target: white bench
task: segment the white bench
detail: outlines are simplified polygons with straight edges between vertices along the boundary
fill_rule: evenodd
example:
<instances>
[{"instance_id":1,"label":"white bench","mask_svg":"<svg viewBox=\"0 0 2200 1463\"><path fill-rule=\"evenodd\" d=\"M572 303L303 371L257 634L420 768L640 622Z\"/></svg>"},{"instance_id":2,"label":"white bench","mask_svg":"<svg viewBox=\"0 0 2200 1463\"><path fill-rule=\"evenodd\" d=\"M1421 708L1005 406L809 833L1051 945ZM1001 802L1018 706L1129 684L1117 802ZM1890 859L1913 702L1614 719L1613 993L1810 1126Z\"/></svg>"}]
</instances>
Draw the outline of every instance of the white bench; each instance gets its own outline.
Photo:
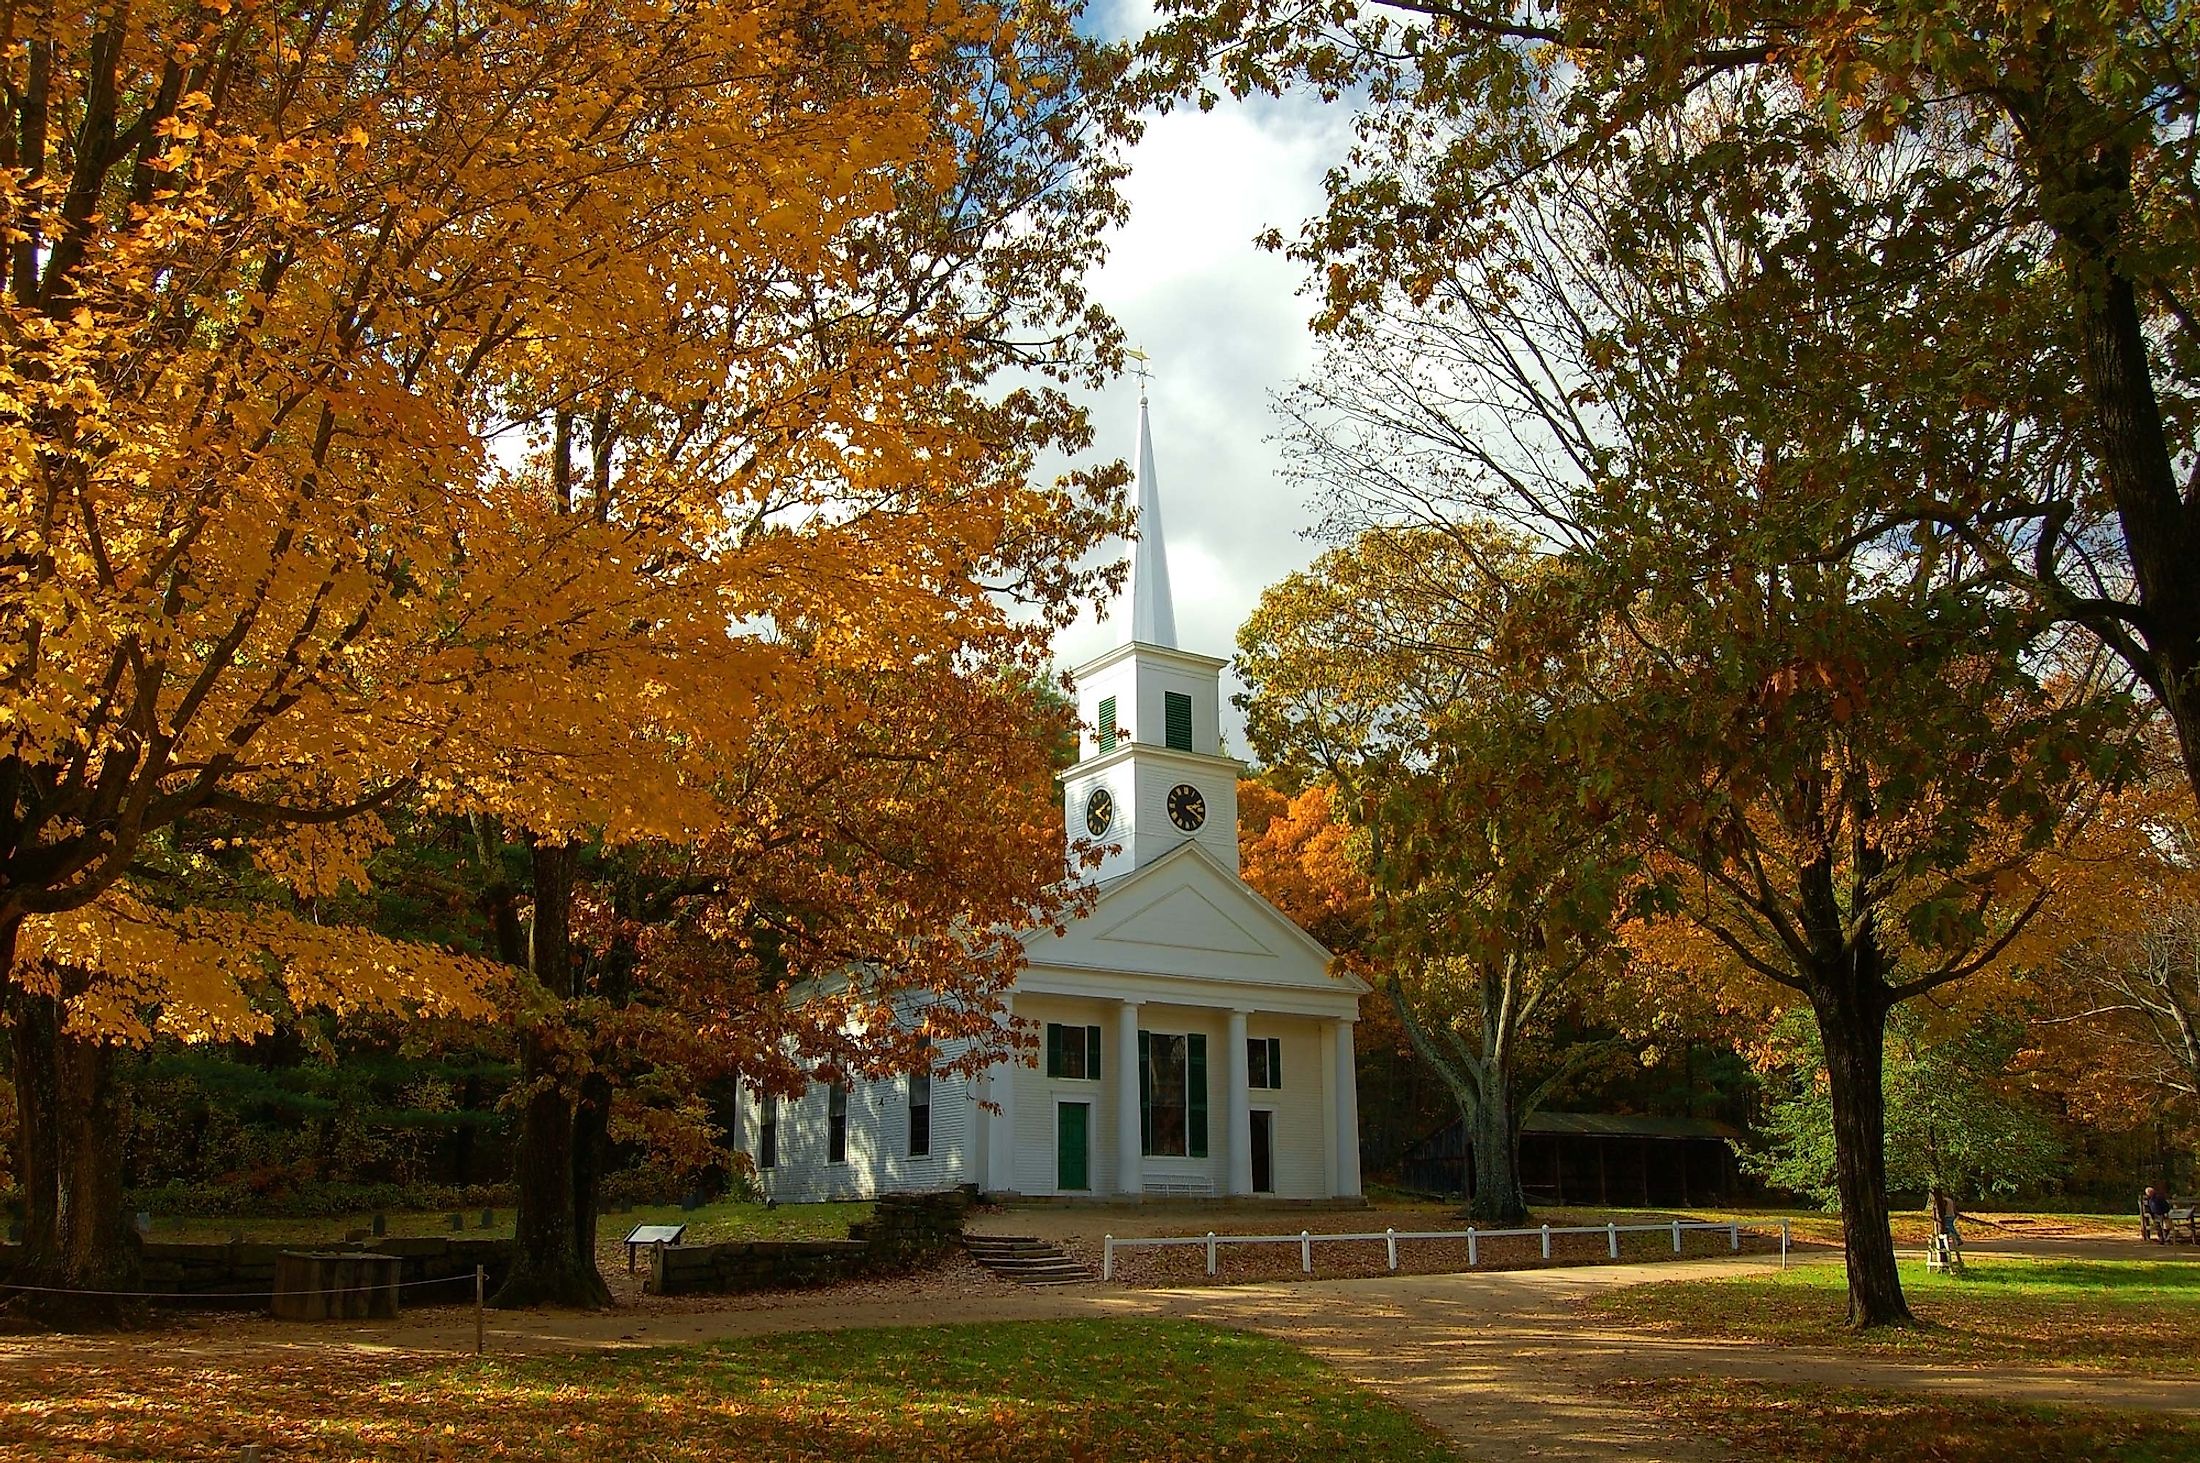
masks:
<instances>
[{"instance_id":1,"label":"white bench","mask_svg":"<svg viewBox=\"0 0 2200 1463\"><path fill-rule=\"evenodd\" d=\"M1182 1198L1211 1197L1214 1191L1211 1179L1200 1176L1146 1174L1142 1178L1142 1189L1145 1194L1160 1197L1178 1197Z\"/></svg>"}]
</instances>

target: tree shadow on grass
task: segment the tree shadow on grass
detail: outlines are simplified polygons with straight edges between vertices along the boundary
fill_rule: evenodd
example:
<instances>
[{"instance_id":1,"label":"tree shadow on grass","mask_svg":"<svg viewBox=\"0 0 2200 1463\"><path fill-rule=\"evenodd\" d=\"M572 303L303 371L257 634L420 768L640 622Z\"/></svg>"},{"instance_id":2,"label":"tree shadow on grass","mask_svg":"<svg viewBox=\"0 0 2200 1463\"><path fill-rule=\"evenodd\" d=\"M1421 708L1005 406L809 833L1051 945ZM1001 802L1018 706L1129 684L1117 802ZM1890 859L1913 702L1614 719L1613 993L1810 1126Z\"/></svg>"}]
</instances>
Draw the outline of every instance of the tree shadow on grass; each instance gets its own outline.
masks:
<instances>
[{"instance_id":1,"label":"tree shadow on grass","mask_svg":"<svg viewBox=\"0 0 2200 1463\"><path fill-rule=\"evenodd\" d=\"M147 1354L142 1364L52 1362L0 1379L0 1454L13 1458L229 1460L248 1442L279 1460L565 1459L576 1463L819 1460L907 1463L946 1457L1072 1463L1181 1458L1240 1463L1347 1456L1373 1463L1434 1463L1451 1455L1425 1426L1275 1341L1191 1323L1081 1321L819 1333L697 1347L487 1360L344 1356L271 1357L263 1366Z\"/></svg>"}]
</instances>

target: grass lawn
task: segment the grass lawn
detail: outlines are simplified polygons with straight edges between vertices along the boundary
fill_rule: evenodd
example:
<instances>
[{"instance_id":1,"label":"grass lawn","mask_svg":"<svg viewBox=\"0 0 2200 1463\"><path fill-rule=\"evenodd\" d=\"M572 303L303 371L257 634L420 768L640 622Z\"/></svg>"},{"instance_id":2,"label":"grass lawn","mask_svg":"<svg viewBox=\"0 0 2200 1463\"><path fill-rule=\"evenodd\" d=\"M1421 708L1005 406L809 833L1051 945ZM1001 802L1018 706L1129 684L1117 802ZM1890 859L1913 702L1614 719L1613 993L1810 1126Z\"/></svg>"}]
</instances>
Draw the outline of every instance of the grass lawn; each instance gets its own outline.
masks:
<instances>
[{"instance_id":1,"label":"grass lawn","mask_svg":"<svg viewBox=\"0 0 2200 1463\"><path fill-rule=\"evenodd\" d=\"M687 1224L689 1242L702 1243L741 1239L791 1240L845 1237L849 1223L869 1217L869 1202L790 1204L768 1209L761 1205L723 1199L691 1211L674 1204L641 1206L599 1218L599 1238L611 1242L641 1223ZM298 1244L339 1241L350 1231L370 1229L372 1215L364 1212L349 1216L310 1218L156 1218L149 1238L155 1241L223 1241L240 1232L251 1242ZM400 1236L451 1235L446 1212L392 1212L386 1215L388 1234ZM513 1233L513 1210L499 1207L491 1227L479 1228L480 1210L466 1211L466 1236L510 1238Z\"/></svg>"},{"instance_id":2,"label":"grass lawn","mask_svg":"<svg viewBox=\"0 0 2200 1463\"><path fill-rule=\"evenodd\" d=\"M1863 1463L1867 1460L1910 1459L1944 1463L2166 1463L2189 1463L2200 1458L2200 1423L2181 1417L2097 1409L2033 1407L2009 1403L1846 1388L1809 1387L1717 1380L1616 1383L1607 1392L1626 1403L1656 1413L1687 1433L1718 1438L1741 1463Z\"/></svg>"},{"instance_id":3,"label":"grass lawn","mask_svg":"<svg viewBox=\"0 0 2200 1463\"><path fill-rule=\"evenodd\" d=\"M2140 1367L2156 1372L2200 1372L2200 1260L2034 1260L1973 1258L1962 1279L1924 1272L1922 1265L1904 1265L1901 1278L1919 1327L1852 1336L1844 1328L1845 1276L1840 1264L1814 1263L1769 1276L1671 1282L1625 1289L1588 1301L1590 1313L1603 1320L1654 1333L1848 1349L1866 1354L1954 1363L2011 1362L2045 1366Z\"/></svg>"},{"instance_id":4,"label":"grass lawn","mask_svg":"<svg viewBox=\"0 0 2200 1463\"><path fill-rule=\"evenodd\" d=\"M817 1333L690 1347L538 1358L438 1360L365 1354L252 1352L227 1363L208 1353L149 1352L143 1364L58 1362L0 1368L0 1455L13 1460L230 1460L249 1442L279 1460L647 1460L651 1463L860 1460L864 1463L1006 1459L1024 1463L1125 1463L1180 1459L1240 1463L1347 1458L1359 1463L1435 1463L1455 1457L1427 1426L1278 1341L1185 1321L1063 1321Z\"/></svg>"}]
</instances>

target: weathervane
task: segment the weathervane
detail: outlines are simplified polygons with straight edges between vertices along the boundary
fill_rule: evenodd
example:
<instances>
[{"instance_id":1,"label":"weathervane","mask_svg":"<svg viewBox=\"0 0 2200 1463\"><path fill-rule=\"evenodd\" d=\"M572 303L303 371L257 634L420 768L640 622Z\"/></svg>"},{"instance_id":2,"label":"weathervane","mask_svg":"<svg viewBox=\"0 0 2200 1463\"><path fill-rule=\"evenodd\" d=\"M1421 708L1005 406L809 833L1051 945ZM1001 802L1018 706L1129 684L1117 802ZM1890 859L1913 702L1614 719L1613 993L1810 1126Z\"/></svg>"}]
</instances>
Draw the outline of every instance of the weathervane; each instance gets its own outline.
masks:
<instances>
[{"instance_id":1,"label":"weathervane","mask_svg":"<svg viewBox=\"0 0 2200 1463\"><path fill-rule=\"evenodd\" d=\"M1147 405L1147 382L1154 378L1147 364L1151 358L1143 350L1127 348L1125 354L1139 363L1130 373L1141 381L1140 392L1140 401L1142 406Z\"/></svg>"}]
</instances>

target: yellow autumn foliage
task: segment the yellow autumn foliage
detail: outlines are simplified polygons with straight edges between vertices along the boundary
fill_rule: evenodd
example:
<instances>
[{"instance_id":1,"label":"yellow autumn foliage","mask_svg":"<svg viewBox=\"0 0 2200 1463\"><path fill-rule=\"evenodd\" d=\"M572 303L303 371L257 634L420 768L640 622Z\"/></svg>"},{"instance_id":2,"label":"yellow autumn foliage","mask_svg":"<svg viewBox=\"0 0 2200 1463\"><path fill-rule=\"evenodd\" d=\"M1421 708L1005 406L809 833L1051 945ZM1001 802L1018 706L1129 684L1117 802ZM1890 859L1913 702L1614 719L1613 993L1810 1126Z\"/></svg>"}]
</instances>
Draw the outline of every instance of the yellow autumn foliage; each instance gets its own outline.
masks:
<instances>
[{"instance_id":1,"label":"yellow autumn foliage","mask_svg":"<svg viewBox=\"0 0 2200 1463\"><path fill-rule=\"evenodd\" d=\"M715 795L768 709L799 708L825 740L861 712L815 692L834 667L916 665L1030 643L1097 581L1077 561L1120 517L1109 475L1032 483L1037 453L1085 443L1084 420L1055 389L989 390L1005 364L1090 374L1111 362L1116 337L1075 285L1114 204L1109 171L1031 143L1082 126L1103 152L1121 117L1058 110L1104 71L1057 6L927 0L745 0L684 7L643 0L152 3L122 8L57 0L10 12L0 181L0 693L0 934L18 947L0 1006L69 965L94 973L68 1019L122 1036L249 1032L258 982L336 1007L475 1009L482 968L268 915L162 909L124 883L147 839L195 817L275 829L252 843L259 865L309 898L361 880L378 833L353 819L398 796L563 838L697 840L728 816Z\"/></svg>"}]
</instances>

